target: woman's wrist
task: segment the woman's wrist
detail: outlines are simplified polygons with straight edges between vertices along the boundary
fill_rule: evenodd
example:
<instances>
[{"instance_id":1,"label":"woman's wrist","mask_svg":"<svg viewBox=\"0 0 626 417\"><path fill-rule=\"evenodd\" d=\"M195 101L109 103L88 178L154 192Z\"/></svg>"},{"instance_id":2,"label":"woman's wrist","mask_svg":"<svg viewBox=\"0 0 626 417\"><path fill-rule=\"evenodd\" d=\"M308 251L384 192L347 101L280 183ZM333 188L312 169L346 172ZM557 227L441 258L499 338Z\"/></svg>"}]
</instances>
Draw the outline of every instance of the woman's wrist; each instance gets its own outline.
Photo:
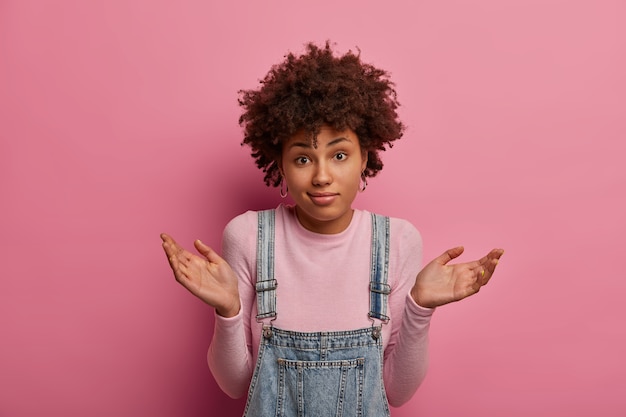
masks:
<instances>
[{"instance_id":1,"label":"woman's wrist","mask_svg":"<svg viewBox=\"0 0 626 417\"><path fill-rule=\"evenodd\" d=\"M422 299L420 292L416 285L410 290L410 295L413 300L418 306L431 309L436 307L437 306L431 305L425 300Z\"/></svg>"},{"instance_id":2,"label":"woman's wrist","mask_svg":"<svg viewBox=\"0 0 626 417\"><path fill-rule=\"evenodd\" d=\"M223 307L216 307L216 313L220 316L227 318L230 318L235 316L239 313L240 307L240 303L238 299L237 302L236 302L229 306Z\"/></svg>"}]
</instances>

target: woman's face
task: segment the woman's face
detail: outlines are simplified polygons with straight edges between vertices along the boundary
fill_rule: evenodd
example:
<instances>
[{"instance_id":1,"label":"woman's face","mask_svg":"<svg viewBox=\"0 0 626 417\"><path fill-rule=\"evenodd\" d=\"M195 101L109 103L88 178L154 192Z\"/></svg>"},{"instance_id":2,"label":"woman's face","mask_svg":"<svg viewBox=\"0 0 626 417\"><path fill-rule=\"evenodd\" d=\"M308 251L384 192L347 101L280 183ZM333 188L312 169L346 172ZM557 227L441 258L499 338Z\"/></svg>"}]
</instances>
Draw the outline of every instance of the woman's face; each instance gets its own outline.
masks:
<instances>
[{"instance_id":1,"label":"woman's face","mask_svg":"<svg viewBox=\"0 0 626 417\"><path fill-rule=\"evenodd\" d=\"M338 233L346 229L350 223L353 211L351 206L358 192L361 175L367 164L367 153L362 151L358 138L353 130L337 131L325 125L317 136L316 147L305 132L298 133L284 143L282 153L281 172L288 187L289 193L296 203L296 211L299 221L305 228L314 232L327 234Z\"/></svg>"}]
</instances>

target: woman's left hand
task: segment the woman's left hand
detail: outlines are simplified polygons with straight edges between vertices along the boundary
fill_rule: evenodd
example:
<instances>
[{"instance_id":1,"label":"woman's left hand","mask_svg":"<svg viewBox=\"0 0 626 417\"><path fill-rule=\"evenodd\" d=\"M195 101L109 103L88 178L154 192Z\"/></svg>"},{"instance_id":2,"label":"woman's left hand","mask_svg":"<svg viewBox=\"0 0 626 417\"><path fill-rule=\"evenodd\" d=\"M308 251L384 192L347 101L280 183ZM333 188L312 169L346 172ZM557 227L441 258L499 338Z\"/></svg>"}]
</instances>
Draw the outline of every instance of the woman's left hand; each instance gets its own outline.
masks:
<instances>
[{"instance_id":1,"label":"woman's left hand","mask_svg":"<svg viewBox=\"0 0 626 417\"><path fill-rule=\"evenodd\" d=\"M499 259L505 251L501 249L493 249L484 257L476 261L449 265L448 263L462 254L464 247L456 247L448 250L424 267L417 276L415 284L411 291L411 295L417 304L423 307L432 308L463 299L478 292L482 286L487 284L493 274Z\"/></svg>"}]
</instances>

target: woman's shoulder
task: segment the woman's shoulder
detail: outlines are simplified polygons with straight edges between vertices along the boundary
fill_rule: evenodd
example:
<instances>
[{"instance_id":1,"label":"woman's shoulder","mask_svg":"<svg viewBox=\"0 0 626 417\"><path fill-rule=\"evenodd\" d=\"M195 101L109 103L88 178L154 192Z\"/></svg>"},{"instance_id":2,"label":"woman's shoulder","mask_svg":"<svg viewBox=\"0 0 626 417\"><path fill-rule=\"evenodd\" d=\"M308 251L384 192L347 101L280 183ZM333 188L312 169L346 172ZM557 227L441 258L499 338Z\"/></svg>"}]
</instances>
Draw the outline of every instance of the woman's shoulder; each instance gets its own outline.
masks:
<instances>
[{"instance_id":1,"label":"woman's shoulder","mask_svg":"<svg viewBox=\"0 0 626 417\"><path fill-rule=\"evenodd\" d=\"M390 227L400 230L412 231L416 233L419 233L417 228L413 224L412 222L407 219L392 216L381 213L373 213L366 210L359 210L363 214L370 215L368 216L374 215L388 217L390 221Z\"/></svg>"},{"instance_id":2,"label":"woman's shoulder","mask_svg":"<svg viewBox=\"0 0 626 417\"><path fill-rule=\"evenodd\" d=\"M257 211L250 210L236 216L229 221L226 225L223 232L223 239L226 241L239 241L246 240L251 233L256 233L257 225Z\"/></svg>"},{"instance_id":3,"label":"woman's shoulder","mask_svg":"<svg viewBox=\"0 0 626 417\"><path fill-rule=\"evenodd\" d=\"M257 221L257 211L249 210L237 215L230 220L227 224L226 228L237 228L244 225L248 225L249 223Z\"/></svg>"},{"instance_id":4,"label":"woman's shoulder","mask_svg":"<svg viewBox=\"0 0 626 417\"><path fill-rule=\"evenodd\" d=\"M251 233L256 233L258 222L258 216L261 211L273 211L280 214L285 209L281 206L274 209L260 210L249 210L238 215L231 219L226 225L224 231L224 236L238 236L243 234L248 235Z\"/></svg>"},{"instance_id":5,"label":"woman's shoulder","mask_svg":"<svg viewBox=\"0 0 626 417\"><path fill-rule=\"evenodd\" d=\"M415 227L413 223L406 219L397 217L390 216L385 216L389 218L390 226L390 234L394 240L407 241L412 242L415 244L421 244L422 240L419 230ZM383 214L378 214L384 216Z\"/></svg>"},{"instance_id":6,"label":"woman's shoulder","mask_svg":"<svg viewBox=\"0 0 626 417\"><path fill-rule=\"evenodd\" d=\"M400 218L392 218L391 223L391 235L396 237L403 246L409 248L409 250L414 250L422 247L422 237L418 229L408 220Z\"/></svg>"}]
</instances>

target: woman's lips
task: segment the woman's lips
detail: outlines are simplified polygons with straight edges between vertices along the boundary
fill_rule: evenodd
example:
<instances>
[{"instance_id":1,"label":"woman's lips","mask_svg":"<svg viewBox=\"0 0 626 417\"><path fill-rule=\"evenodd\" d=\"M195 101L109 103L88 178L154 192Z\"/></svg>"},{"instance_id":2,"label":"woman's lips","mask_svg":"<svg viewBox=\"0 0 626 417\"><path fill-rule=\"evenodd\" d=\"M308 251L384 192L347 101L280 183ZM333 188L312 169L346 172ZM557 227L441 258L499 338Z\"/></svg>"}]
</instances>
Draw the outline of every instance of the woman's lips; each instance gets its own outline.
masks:
<instances>
[{"instance_id":1,"label":"woman's lips","mask_svg":"<svg viewBox=\"0 0 626 417\"><path fill-rule=\"evenodd\" d=\"M309 194L309 196L313 202L315 204L321 206L329 205L333 203L334 201L338 196L338 194L334 193L317 193L313 194Z\"/></svg>"}]
</instances>

